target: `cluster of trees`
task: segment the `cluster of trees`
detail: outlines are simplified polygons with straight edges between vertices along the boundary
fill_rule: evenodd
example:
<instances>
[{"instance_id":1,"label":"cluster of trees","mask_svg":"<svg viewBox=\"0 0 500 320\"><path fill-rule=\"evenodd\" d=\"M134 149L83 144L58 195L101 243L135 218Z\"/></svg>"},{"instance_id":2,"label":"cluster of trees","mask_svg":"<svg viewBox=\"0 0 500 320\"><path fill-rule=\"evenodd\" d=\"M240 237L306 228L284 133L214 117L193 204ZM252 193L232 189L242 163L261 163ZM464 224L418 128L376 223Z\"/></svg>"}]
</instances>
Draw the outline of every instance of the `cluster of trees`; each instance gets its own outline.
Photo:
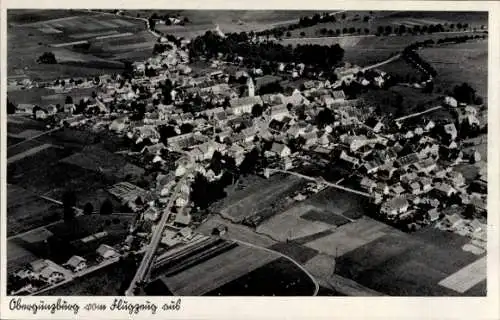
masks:
<instances>
[{"instance_id":1,"label":"cluster of trees","mask_svg":"<svg viewBox=\"0 0 500 320\"><path fill-rule=\"evenodd\" d=\"M467 83L463 83L463 84L455 86L452 93L453 97L459 102L462 102L468 104L481 104L483 103L483 99L479 96L476 94L476 90L473 88Z\"/></svg>"},{"instance_id":2,"label":"cluster of trees","mask_svg":"<svg viewBox=\"0 0 500 320\"><path fill-rule=\"evenodd\" d=\"M261 86L258 91L260 96L261 95L275 93L282 93L284 92L284 88L281 85L279 81L275 81Z\"/></svg>"},{"instance_id":3,"label":"cluster of trees","mask_svg":"<svg viewBox=\"0 0 500 320\"><path fill-rule=\"evenodd\" d=\"M62 199L63 207L63 215L64 221L68 222L74 220L75 216L75 209L77 201L76 193L72 190L67 190L63 195ZM109 215L113 213L113 204L110 199L106 199L101 205L99 213L103 215ZM83 212L84 214L89 215L94 213L94 208L91 203L87 203L84 205Z\"/></svg>"},{"instance_id":4,"label":"cluster of trees","mask_svg":"<svg viewBox=\"0 0 500 320\"><path fill-rule=\"evenodd\" d=\"M313 45L299 45L294 48L290 46L284 46L278 43L269 42L254 44L249 42L248 35L244 32L237 34L230 34L224 39L209 31L203 35L198 37L190 44L190 55L194 58L204 56L207 58L217 57L220 53L225 56L227 60L232 60L238 56L244 57L243 63L253 67L262 65L265 62L273 61L286 62L299 62L325 68L329 68L335 65L342 60L345 51L337 44L329 46Z\"/></svg>"},{"instance_id":5,"label":"cluster of trees","mask_svg":"<svg viewBox=\"0 0 500 320\"><path fill-rule=\"evenodd\" d=\"M54 53L50 52L44 52L37 60L38 63L45 64L57 64L57 61L55 56Z\"/></svg>"},{"instance_id":6,"label":"cluster of trees","mask_svg":"<svg viewBox=\"0 0 500 320\"><path fill-rule=\"evenodd\" d=\"M16 111L16 105L13 103L8 99L7 100L7 113L10 114L14 114Z\"/></svg>"}]
</instances>

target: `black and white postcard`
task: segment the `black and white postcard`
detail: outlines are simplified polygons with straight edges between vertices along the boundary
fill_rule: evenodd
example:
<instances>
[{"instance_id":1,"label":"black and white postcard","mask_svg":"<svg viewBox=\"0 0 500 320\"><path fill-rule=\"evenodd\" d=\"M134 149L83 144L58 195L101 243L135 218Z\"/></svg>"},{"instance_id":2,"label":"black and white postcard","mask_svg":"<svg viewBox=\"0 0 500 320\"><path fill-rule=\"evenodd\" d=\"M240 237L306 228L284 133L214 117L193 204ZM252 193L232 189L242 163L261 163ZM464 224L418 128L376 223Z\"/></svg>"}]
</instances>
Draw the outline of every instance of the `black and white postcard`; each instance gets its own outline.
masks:
<instances>
[{"instance_id":1,"label":"black and white postcard","mask_svg":"<svg viewBox=\"0 0 500 320\"><path fill-rule=\"evenodd\" d=\"M498 289L498 183L498 115L498 44L498 4L483 2L383 2L301 3L299 9L285 2L248 8L227 2L227 8L200 3L192 8L182 4L110 4L56 4L49 9L31 2L19 7L13 1L2 7L2 202L2 310L7 318L153 318L245 318L257 313L269 317L327 318L328 314L347 318L400 317L495 319ZM414 304L392 307L391 297L405 297ZM379 308L372 313L351 305L353 301ZM443 310L428 311L425 302ZM457 308L444 305L461 300ZM209 306L222 309L201 312ZM302 306L311 303L311 314Z\"/></svg>"}]
</instances>

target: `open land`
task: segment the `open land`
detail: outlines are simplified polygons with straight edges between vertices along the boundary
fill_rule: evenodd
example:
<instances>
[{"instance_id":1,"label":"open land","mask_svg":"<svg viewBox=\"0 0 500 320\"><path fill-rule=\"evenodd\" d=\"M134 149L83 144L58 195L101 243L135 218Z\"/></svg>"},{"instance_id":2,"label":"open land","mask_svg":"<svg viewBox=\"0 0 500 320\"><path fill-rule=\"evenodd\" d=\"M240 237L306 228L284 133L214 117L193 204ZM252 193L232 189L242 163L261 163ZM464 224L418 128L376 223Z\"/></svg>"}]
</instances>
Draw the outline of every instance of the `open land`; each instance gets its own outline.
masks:
<instances>
[{"instance_id":1,"label":"open land","mask_svg":"<svg viewBox=\"0 0 500 320\"><path fill-rule=\"evenodd\" d=\"M477 41L458 44L452 44L445 46L429 48L424 48L420 53L423 59L429 62L436 70L438 74L436 78L436 86L443 88L452 88L465 82L469 83L485 101L487 100L488 58L488 41Z\"/></svg>"},{"instance_id":2,"label":"open land","mask_svg":"<svg viewBox=\"0 0 500 320\"><path fill-rule=\"evenodd\" d=\"M28 77L34 80L42 80L69 77L92 76L107 73L120 72L124 65L112 54L120 54L131 49L129 43L122 48L115 38L105 38L111 34L130 34L128 39L132 39L134 34L139 33L134 43L140 43L143 57L150 55L155 41L154 37L145 31L145 22L124 17L104 15L82 11L67 11L63 13L59 11L49 12L32 12L28 13L22 10L9 10L8 41L8 68L9 78L17 78ZM55 54L58 65L39 64L36 61L40 53L51 51ZM85 52L79 52L73 45L75 41L83 43L90 42L90 48ZM33 21L27 21L26 17L34 15ZM27 36L30 41L25 41Z\"/></svg>"}]
</instances>

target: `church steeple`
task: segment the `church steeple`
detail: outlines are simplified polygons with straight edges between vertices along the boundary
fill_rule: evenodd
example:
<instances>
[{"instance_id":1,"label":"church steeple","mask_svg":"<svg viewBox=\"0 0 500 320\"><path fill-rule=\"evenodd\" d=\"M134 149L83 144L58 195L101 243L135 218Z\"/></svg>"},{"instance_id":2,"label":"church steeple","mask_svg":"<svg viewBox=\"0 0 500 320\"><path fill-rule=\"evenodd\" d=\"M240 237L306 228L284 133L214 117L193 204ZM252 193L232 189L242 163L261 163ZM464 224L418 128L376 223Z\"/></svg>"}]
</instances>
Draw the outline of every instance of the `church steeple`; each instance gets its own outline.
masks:
<instances>
[{"instance_id":1,"label":"church steeple","mask_svg":"<svg viewBox=\"0 0 500 320\"><path fill-rule=\"evenodd\" d=\"M252 97L255 96L255 86L253 81L251 77L248 77L247 80L247 84L246 82L248 92L248 96Z\"/></svg>"}]
</instances>

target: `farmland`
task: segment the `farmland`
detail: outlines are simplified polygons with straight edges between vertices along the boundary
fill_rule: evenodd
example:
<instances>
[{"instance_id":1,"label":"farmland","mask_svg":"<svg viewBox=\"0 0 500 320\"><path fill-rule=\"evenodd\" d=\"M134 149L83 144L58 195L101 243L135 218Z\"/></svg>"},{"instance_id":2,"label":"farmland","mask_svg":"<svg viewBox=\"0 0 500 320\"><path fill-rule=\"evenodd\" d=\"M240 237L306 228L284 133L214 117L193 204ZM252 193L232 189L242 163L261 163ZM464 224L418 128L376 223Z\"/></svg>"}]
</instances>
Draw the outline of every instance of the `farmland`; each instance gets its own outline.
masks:
<instances>
[{"instance_id":1,"label":"farmland","mask_svg":"<svg viewBox=\"0 0 500 320\"><path fill-rule=\"evenodd\" d=\"M451 44L446 46L427 48L420 51L420 55L435 68L438 74L436 78L436 85L444 89L452 89L455 85L459 85L465 82L469 83L485 101L487 97L488 61L488 41L479 41L457 44Z\"/></svg>"},{"instance_id":2,"label":"farmland","mask_svg":"<svg viewBox=\"0 0 500 320\"><path fill-rule=\"evenodd\" d=\"M199 263L188 269L180 272L171 276L164 276L162 280L175 295L186 295L191 296L202 295L218 288L229 282L242 276L278 258L278 254L242 245L238 246L228 251L222 253L206 261ZM201 273L205 276L200 277Z\"/></svg>"},{"instance_id":3,"label":"farmland","mask_svg":"<svg viewBox=\"0 0 500 320\"><path fill-rule=\"evenodd\" d=\"M145 25L143 21L110 15L104 15L82 11L38 11L8 10L8 75L13 78L26 77L43 80L64 77L93 76L97 74L119 72L124 66L116 55L131 51L141 51L144 57L150 56L155 38L145 31ZM52 65L38 64L36 60L41 53L51 51L55 54L58 64ZM90 46L87 52L78 52L72 45L89 42ZM116 41L123 38L123 45ZM27 16L33 16L31 20L27 21ZM24 41L27 35L29 41ZM139 35L134 38L135 33ZM119 34L124 36L118 38Z\"/></svg>"},{"instance_id":4,"label":"farmland","mask_svg":"<svg viewBox=\"0 0 500 320\"><path fill-rule=\"evenodd\" d=\"M246 218L259 214L267 217L272 215L273 211L278 210L287 194L293 193L293 190L298 190L302 181L294 177L277 175L268 180L261 179L260 183L256 183L251 186L251 190L247 189L240 190L230 195L220 203L215 206L214 211L219 211L225 217L235 222L241 222ZM221 208L218 210L215 208Z\"/></svg>"}]
</instances>

